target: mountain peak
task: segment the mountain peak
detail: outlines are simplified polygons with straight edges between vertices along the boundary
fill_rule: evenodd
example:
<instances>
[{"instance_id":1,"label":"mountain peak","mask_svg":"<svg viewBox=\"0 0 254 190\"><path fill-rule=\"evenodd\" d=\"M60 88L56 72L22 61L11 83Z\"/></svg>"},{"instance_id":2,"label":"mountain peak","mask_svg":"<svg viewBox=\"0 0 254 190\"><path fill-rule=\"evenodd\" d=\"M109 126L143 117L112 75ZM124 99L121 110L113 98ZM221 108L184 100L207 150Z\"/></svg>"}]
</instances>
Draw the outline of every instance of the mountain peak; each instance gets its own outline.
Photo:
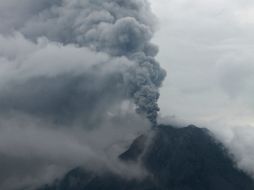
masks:
<instances>
[{"instance_id":1,"label":"mountain peak","mask_svg":"<svg viewBox=\"0 0 254 190\"><path fill-rule=\"evenodd\" d=\"M152 130L153 135L152 139L147 135L142 135L136 138L127 150L118 157L124 162L140 162L150 175L142 181L126 179L122 176L110 173L99 176L91 172L90 173L83 169L77 169L66 175L64 179L57 183L58 185L49 186L43 190L100 190L104 189L117 190L201 190L223 190L227 189L234 190L254 190L254 185L253 180L243 172L237 169L233 161L222 144L213 138L209 130L191 125L184 128L177 128L167 125L160 125ZM74 185L70 186L69 181L75 181Z\"/></svg>"}]
</instances>

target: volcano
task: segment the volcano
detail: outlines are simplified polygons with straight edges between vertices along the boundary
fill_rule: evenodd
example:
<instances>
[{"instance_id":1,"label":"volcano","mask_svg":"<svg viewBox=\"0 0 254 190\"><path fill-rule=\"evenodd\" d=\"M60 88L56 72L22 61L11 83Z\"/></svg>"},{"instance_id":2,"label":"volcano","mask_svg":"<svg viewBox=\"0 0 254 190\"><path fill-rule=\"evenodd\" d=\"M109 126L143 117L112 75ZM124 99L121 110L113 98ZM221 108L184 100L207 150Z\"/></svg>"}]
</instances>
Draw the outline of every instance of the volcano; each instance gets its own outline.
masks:
<instances>
[{"instance_id":1,"label":"volcano","mask_svg":"<svg viewBox=\"0 0 254 190\"><path fill-rule=\"evenodd\" d=\"M147 171L149 175L143 179L127 179L122 176L110 172L100 175L82 168L76 168L69 172L61 180L57 180L52 184L48 184L38 189L41 190L254 190L254 180L242 171L237 168L232 157L224 146L212 136L209 130L191 125L184 128L176 128L172 126L164 125L160 125L153 130L153 135L152 140L146 135L142 135L136 138L127 150L118 157L123 162L132 162L130 163L140 162Z\"/></svg>"}]
</instances>

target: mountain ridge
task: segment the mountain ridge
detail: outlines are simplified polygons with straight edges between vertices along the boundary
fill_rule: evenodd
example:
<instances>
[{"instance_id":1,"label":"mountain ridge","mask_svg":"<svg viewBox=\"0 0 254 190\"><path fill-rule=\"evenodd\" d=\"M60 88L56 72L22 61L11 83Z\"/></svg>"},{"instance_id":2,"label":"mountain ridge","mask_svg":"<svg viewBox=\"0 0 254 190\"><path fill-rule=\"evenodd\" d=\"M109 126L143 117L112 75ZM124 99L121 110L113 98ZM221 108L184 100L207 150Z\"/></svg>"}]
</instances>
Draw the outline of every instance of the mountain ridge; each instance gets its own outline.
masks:
<instances>
[{"instance_id":1,"label":"mountain ridge","mask_svg":"<svg viewBox=\"0 0 254 190\"><path fill-rule=\"evenodd\" d=\"M81 168L77 168L71 171L60 180L51 185L46 185L38 190L130 190L223 190L227 189L234 190L254 190L254 184L253 179L236 167L234 162L223 145L212 136L209 130L191 125L184 128L177 128L167 125L160 125L153 131L154 135L152 140L148 144L149 137L146 135L141 135L135 139L128 149L118 157L123 162L140 162L144 168L148 171L149 175L143 179L126 179L122 176L109 172L107 174L99 175L93 172L89 172Z\"/></svg>"}]
</instances>

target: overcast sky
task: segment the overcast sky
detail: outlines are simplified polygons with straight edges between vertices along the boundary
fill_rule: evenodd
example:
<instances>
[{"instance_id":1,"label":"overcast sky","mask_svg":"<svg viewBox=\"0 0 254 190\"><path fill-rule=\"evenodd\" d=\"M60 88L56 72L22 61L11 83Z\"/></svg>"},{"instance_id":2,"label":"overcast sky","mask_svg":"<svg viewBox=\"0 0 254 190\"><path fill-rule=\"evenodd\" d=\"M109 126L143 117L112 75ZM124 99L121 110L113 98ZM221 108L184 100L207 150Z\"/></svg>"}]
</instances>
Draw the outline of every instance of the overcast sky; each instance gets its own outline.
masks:
<instances>
[{"instance_id":1,"label":"overcast sky","mask_svg":"<svg viewBox=\"0 0 254 190\"><path fill-rule=\"evenodd\" d=\"M254 56L253 52L254 48L254 1L248 0L151 0L152 8L159 20L159 29L154 40L160 46L160 52L158 58L162 65L168 72L168 76L161 91L161 98L160 103L162 115L169 115L174 116L178 119L197 124L215 124L217 123L229 125L254 125L254 119L253 115L254 107Z\"/></svg>"}]
</instances>

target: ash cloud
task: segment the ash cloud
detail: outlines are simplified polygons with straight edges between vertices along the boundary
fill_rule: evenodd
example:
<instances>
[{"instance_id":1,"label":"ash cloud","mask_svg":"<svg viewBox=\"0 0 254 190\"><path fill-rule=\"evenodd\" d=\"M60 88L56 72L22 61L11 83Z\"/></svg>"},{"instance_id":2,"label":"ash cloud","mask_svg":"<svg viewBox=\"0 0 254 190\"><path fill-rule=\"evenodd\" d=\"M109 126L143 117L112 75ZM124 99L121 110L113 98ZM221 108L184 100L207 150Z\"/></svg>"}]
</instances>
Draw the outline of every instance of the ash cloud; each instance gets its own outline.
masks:
<instances>
[{"instance_id":1,"label":"ash cloud","mask_svg":"<svg viewBox=\"0 0 254 190\"><path fill-rule=\"evenodd\" d=\"M159 97L158 89L161 85L166 73L159 65L154 58L158 51L157 47L150 42L154 31L154 18L150 11L148 3L142 0L128 1L119 0L99 1L59 1L50 2L46 1L41 1L41 7L37 4L35 5L38 12L32 12L28 17L29 10L34 3L27 1L27 5L28 11L18 11L11 15L14 24L10 26L3 24L2 31L4 34L6 29L17 31L23 35L25 39L37 44L38 38L43 37L54 43L60 43L60 51L66 47L73 46L80 52L84 46L95 58L97 53L102 54L111 58L125 59L126 66L120 62L114 66L110 66L112 60L98 60L92 74L80 74L80 79L74 80L72 85L69 78L72 73L66 76L62 73L57 73L54 77L59 79L59 81L67 81L72 88L78 88L80 81L84 81L89 84L81 84L84 88L94 81L98 81L103 73L103 67L112 68L122 67L115 73L107 74L108 82L103 84L107 91L113 91L118 93L118 90L110 89L120 85L124 91L126 98L133 100L136 104L138 113L145 115L152 123L156 125L157 113L159 111L157 101ZM61 88L61 84L55 84L48 81L51 77L41 74L41 76L36 76L30 77L31 81L26 80L26 84L30 86L41 86L51 84L52 89ZM1 20L8 19L9 12L5 11ZM77 61L74 54L69 61L69 65ZM62 87L68 91L67 93L62 93L63 96L68 96L68 92L76 90ZM79 89L79 94L90 94L84 92L85 89ZM23 92L21 90L15 94L31 93L29 91ZM17 63L24 67L28 65L25 63ZM68 97L63 98L65 102L72 98ZM13 98L11 102L16 103L17 98ZM83 65L90 61L85 58ZM48 64L55 66L50 59ZM22 97L31 99L28 94ZM98 102L89 100L87 103ZM44 108L49 102L44 102ZM14 107L11 105L7 105L3 107ZM25 4L20 7L26 9ZM55 55L43 55L52 57ZM39 93L34 92L36 97ZM54 106L50 111L55 110ZM2 98L10 97L7 95ZM15 59L14 62L20 62ZM95 87L98 89L104 87ZM15 86L13 89L18 90ZM40 50L37 54L41 54ZM100 80L105 82L105 79Z\"/></svg>"},{"instance_id":2,"label":"ash cloud","mask_svg":"<svg viewBox=\"0 0 254 190\"><path fill-rule=\"evenodd\" d=\"M0 162L5 163L0 173L0 188L5 189L11 189L21 186L37 185L43 181L47 181L73 167L96 160L104 166L106 161L111 169L116 164L111 164L104 152L106 148L111 147L114 141L124 139L123 134L135 134L145 129L149 122L152 126L156 125L159 108L157 102L159 95L159 89L166 73L155 59L158 49L151 41L155 28L156 20L150 10L149 4L143 0L95 0L42 0L38 1L28 0L21 1L13 0L9 1L0 1L0 127L1 134ZM31 176L38 176L38 180L34 181ZM97 135L87 135L92 133Z\"/></svg>"},{"instance_id":3,"label":"ash cloud","mask_svg":"<svg viewBox=\"0 0 254 190\"><path fill-rule=\"evenodd\" d=\"M147 129L144 121L134 115L131 114L105 121L98 130L86 130L77 127L73 128L60 128L47 121L36 118L32 118L26 115L7 118L1 118L0 127L0 188L4 190L29 189L35 189L43 184L52 183L53 180L61 178L66 173L70 170L76 167L84 167L88 170L100 173L110 171L128 178L141 178L146 175L145 171L138 165L127 165L122 163L117 160L118 156L138 134L138 132L144 133ZM125 122L127 118L130 122Z\"/></svg>"}]
</instances>

